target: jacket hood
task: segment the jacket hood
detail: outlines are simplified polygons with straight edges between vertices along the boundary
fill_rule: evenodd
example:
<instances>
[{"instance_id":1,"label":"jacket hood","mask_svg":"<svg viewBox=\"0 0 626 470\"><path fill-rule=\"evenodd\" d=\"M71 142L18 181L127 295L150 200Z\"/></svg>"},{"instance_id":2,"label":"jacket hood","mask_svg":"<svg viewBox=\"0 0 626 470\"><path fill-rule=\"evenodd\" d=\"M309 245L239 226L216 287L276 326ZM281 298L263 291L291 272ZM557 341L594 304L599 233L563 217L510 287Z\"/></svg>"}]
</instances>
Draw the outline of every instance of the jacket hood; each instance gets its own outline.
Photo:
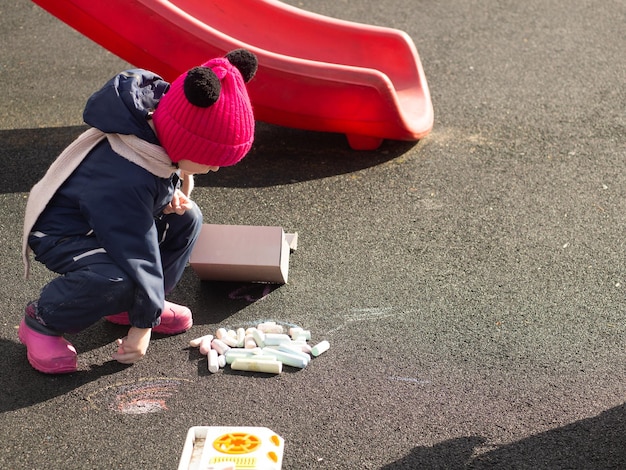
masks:
<instances>
[{"instance_id":1,"label":"jacket hood","mask_svg":"<svg viewBox=\"0 0 626 470\"><path fill-rule=\"evenodd\" d=\"M134 69L120 73L107 82L103 87L88 99L83 115L84 122L106 133L115 133L129 135L134 135L153 144L160 144L148 121L149 114L153 112L162 96L169 89L169 83L154 73L140 69Z\"/></svg>"}]
</instances>

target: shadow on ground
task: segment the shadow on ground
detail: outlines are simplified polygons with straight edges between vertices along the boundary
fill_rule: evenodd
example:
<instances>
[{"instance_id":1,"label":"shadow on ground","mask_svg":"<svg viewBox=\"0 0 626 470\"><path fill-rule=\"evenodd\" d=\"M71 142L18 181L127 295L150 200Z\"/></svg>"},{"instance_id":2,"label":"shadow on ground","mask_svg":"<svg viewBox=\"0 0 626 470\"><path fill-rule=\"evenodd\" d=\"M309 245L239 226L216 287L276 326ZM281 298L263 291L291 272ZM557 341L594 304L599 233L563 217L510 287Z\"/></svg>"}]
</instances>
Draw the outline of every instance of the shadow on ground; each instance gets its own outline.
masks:
<instances>
[{"instance_id":1,"label":"shadow on ground","mask_svg":"<svg viewBox=\"0 0 626 470\"><path fill-rule=\"evenodd\" d=\"M487 441L481 437L466 437L448 440L431 447L416 447L410 454L395 462L385 466L382 470L421 469L514 469L553 470L562 469L577 470L626 468L626 404L611 409L597 416L586 419L521 440L475 456L475 451Z\"/></svg>"},{"instance_id":2,"label":"shadow on ground","mask_svg":"<svg viewBox=\"0 0 626 470\"><path fill-rule=\"evenodd\" d=\"M133 366L121 364L111 360L99 365L92 365L89 370L81 370L71 374L56 376L39 373L30 366L27 360L25 347L18 341L16 332L15 341L0 338L0 413L28 407L68 393L90 382L94 382L104 376L115 374ZM227 282L200 281L187 269L175 293L191 299L191 303L185 302L193 311L194 325L213 324L220 324L239 311L264 298L281 285ZM115 340L124 336L128 330L127 326L114 324L101 320L84 331L67 337L81 354L114 344ZM190 350L190 360L196 362L204 360L204 365L198 367L200 375L207 375L206 357L201 357L196 347ZM168 336L154 334L152 340L157 341ZM176 302L175 296L169 299ZM189 291L185 295L182 291Z\"/></svg>"},{"instance_id":3,"label":"shadow on ground","mask_svg":"<svg viewBox=\"0 0 626 470\"><path fill-rule=\"evenodd\" d=\"M295 183L349 173L381 164L405 153L415 146L416 142L385 141L375 152L351 150L344 135L305 131L286 128L263 123L257 123L256 141L248 157L236 166L221 169L219 178L201 175L196 178L196 187L265 187ZM85 126L6 130L0 131L0 141L4 143L0 151L0 159L3 163L7 183L2 188L2 193L27 192L41 178L54 159L81 133L86 130Z\"/></svg>"},{"instance_id":4,"label":"shadow on ground","mask_svg":"<svg viewBox=\"0 0 626 470\"><path fill-rule=\"evenodd\" d=\"M25 347L16 341L0 339L0 363L2 386L0 390L0 413L19 409L31 406L65 394L87 383L94 381L104 376L113 374L130 367L113 361L94 367L87 371L79 371L75 373L66 375L48 375L40 373L31 368L27 361Z\"/></svg>"}]
</instances>

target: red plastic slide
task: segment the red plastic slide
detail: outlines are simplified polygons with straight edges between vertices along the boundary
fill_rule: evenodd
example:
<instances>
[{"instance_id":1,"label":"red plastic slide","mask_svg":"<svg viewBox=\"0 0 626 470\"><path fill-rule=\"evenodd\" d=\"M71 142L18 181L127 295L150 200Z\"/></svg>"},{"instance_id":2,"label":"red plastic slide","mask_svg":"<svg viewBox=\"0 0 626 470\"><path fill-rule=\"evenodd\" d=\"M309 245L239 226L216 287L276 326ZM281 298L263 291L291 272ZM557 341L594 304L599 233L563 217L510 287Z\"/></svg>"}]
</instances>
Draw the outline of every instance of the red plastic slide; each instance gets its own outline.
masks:
<instances>
[{"instance_id":1,"label":"red plastic slide","mask_svg":"<svg viewBox=\"0 0 626 470\"><path fill-rule=\"evenodd\" d=\"M417 51L410 37L402 31L334 19L302 10L274 0L32 0L37 4L86 36L134 66L152 70L170 81L191 67L236 48L246 47L257 55L259 62L257 75L248 86L257 120L288 127L345 134L352 148L362 150L377 148L384 139L417 141L431 131L433 123L433 110L427 83Z\"/></svg>"}]
</instances>

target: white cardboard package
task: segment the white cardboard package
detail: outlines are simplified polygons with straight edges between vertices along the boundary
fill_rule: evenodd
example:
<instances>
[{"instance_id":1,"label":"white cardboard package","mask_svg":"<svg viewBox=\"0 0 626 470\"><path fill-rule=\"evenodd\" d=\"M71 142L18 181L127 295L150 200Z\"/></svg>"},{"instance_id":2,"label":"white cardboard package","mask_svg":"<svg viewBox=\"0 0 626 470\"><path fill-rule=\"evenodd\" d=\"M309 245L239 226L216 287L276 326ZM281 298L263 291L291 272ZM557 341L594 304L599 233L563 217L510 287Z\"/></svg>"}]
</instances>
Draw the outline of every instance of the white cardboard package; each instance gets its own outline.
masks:
<instances>
[{"instance_id":1,"label":"white cardboard package","mask_svg":"<svg viewBox=\"0 0 626 470\"><path fill-rule=\"evenodd\" d=\"M286 235L282 227L270 226L258 226L203 224L201 232L190 258L190 265L201 280L257 282L284 284L288 282L289 259L290 251L295 250L297 246L297 233Z\"/></svg>"}]
</instances>

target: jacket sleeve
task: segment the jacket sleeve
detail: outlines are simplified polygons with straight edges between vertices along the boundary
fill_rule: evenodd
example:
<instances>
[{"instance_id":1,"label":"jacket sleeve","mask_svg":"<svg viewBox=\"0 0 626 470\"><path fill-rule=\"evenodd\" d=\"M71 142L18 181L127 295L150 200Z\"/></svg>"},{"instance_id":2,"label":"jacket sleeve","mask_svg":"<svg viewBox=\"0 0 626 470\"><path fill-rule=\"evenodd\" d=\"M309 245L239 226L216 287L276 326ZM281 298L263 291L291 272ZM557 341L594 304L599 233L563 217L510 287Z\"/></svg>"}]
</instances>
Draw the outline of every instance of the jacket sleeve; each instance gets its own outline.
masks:
<instances>
[{"instance_id":1,"label":"jacket sleeve","mask_svg":"<svg viewBox=\"0 0 626 470\"><path fill-rule=\"evenodd\" d=\"M157 178L145 175L145 171L129 162L123 164L118 178L94 178L86 195L81 198L81 209L102 246L117 265L122 268L135 283L135 297L134 304L129 310L129 317L131 325L142 328L154 327L158 324L165 298L162 266L154 217L155 209L164 198Z\"/></svg>"}]
</instances>

